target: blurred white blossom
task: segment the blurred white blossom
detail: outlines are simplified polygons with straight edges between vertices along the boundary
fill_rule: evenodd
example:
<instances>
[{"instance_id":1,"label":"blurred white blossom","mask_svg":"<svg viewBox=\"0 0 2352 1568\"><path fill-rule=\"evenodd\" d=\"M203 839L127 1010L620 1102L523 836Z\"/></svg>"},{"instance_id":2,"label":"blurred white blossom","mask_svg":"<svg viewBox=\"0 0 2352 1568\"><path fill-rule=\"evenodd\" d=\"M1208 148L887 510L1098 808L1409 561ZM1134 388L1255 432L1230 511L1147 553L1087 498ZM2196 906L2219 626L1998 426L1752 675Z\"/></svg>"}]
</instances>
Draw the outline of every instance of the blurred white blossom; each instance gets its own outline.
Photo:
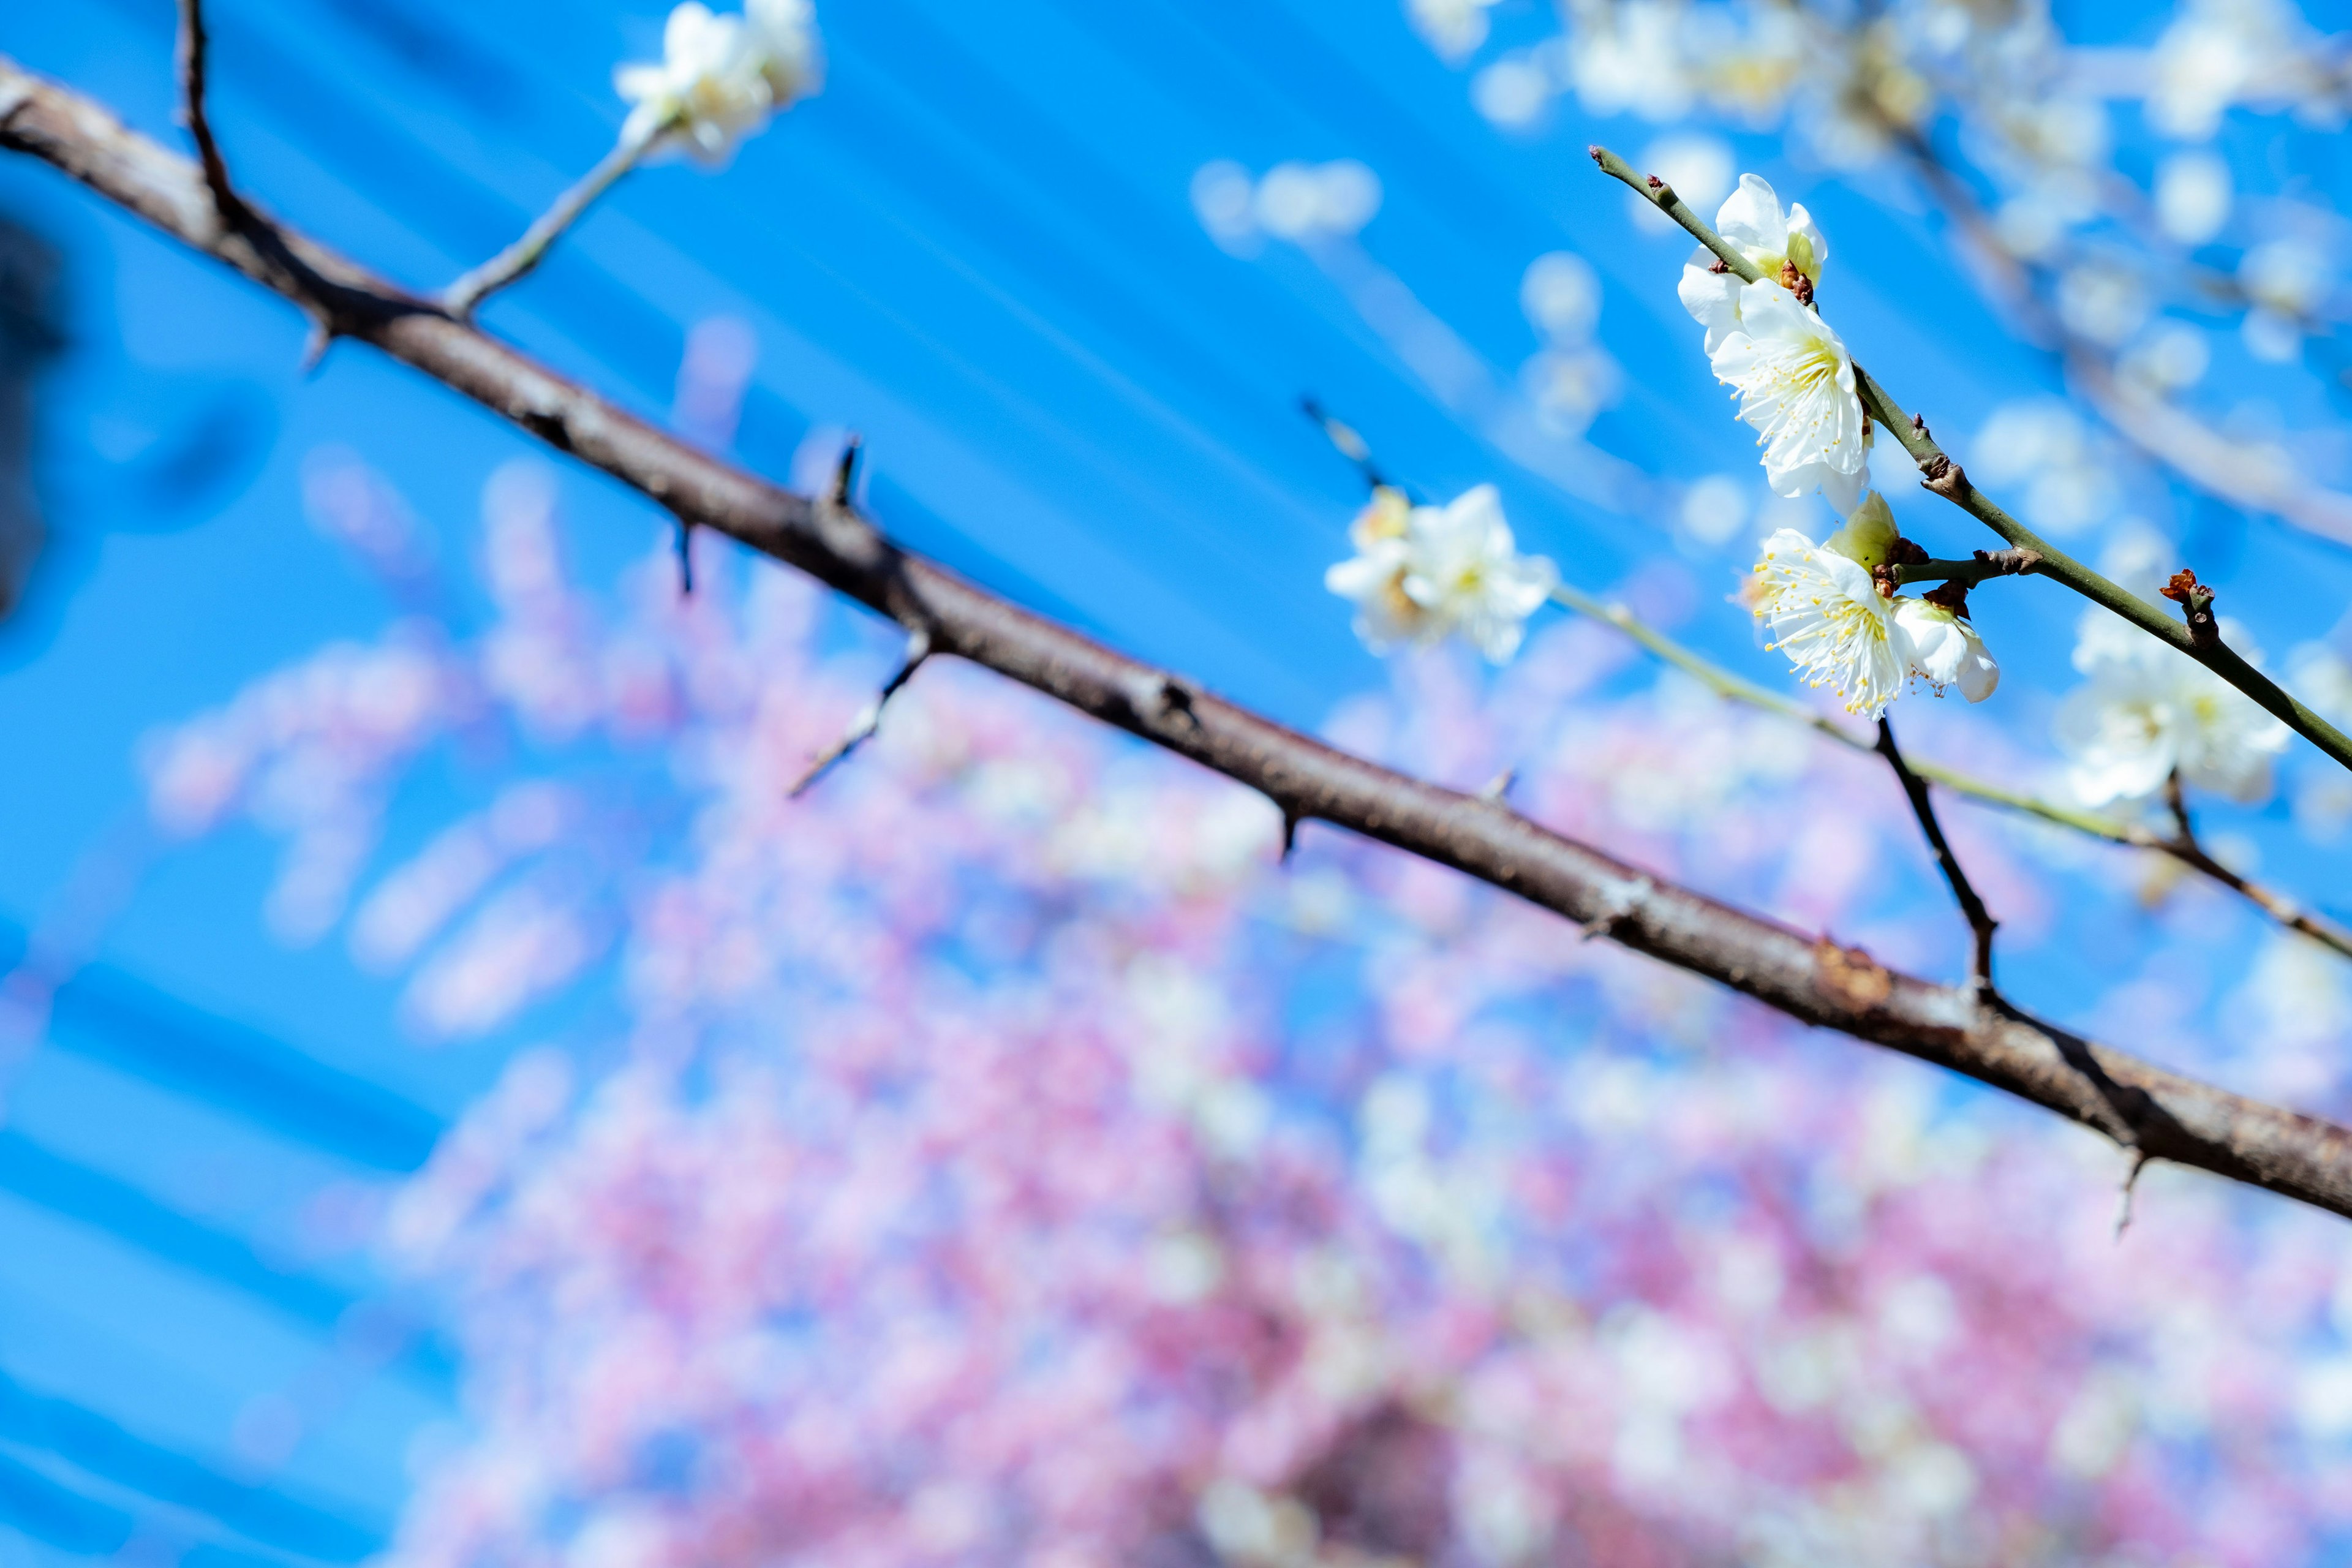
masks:
<instances>
[{"instance_id":1,"label":"blurred white blossom","mask_svg":"<svg viewBox=\"0 0 2352 1568\"><path fill-rule=\"evenodd\" d=\"M2228 162L2214 153L2199 150L2177 153L2166 158L2158 167L2154 192L2158 219L2166 233L2185 245L2200 246L2216 237L2227 223L2233 197L2232 180Z\"/></svg>"},{"instance_id":2,"label":"blurred white blossom","mask_svg":"<svg viewBox=\"0 0 2352 1568\"><path fill-rule=\"evenodd\" d=\"M1466 58L1485 42L1490 30L1487 13L1497 0L1406 0L1406 11L1414 27L1441 57L1456 65Z\"/></svg>"},{"instance_id":3,"label":"blurred white blossom","mask_svg":"<svg viewBox=\"0 0 2352 1568\"><path fill-rule=\"evenodd\" d=\"M1478 485L1444 507L1411 505L1402 492L1381 486L1350 528L1357 555L1328 569L1327 587L1358 605L1357 633L1375 652L1459 635L1496 663L1507 660L1522 640L1525 621L1549 596L1558 576L1549 560L1518 553L1494 485Z\"/></svg>"},{"instance_id":4,"label":"blurred white blossom","mask_svg":"<svg viewBox=\"0 0 2352 1568\"><path fill-rule=\"evenodd\" d=\"M2262 108L2284 108L2326 89L2319 39L2285 0L2186 0L2154 47L2147 110L2149 122L2160 132L2185 141L2204 141L2218 132L2223 112L2238 103Z\"/></svg>"},{"instance_id":5,"label":"blurred white blossom","mask_svg":"<svg viewBox=\"0 0 2352 1568\"><path fill-rule=\"evenodd\" d=\"M2152 303L2141 280L2131 268L2105 258L2095 258L2068 268L2061 277L2058 289L2058 304L2061 319L2071 331L2107 348L2127 341L2147 319Z\"/></svg>"},{"instance_id":6,"label":"blurred white blossom","mask_svg":"<svg viewBox=\"0 0 2352 1568\"><path fill-rule=\"evenodd\" d=\"M1738 480L1728 475L1712 475L1694 482L1684 493L1678 515L1679 531L1706 546L1718 546L1732 539L1749 520L1749 491Z\"/></svg>"},{"instance_id":7,"label":"blurred white blossom","mask_svg":"<svg viewBox=\"0 0 2352 1568\"><path fill-rule=\"evenodd\" d=\"M2304 321L2315 312L2334 289L2334 262L2326 248L2309 237L2293 236L2264 242L2247 250L2239 266L2239 279L2252 304L2241 328L2248 350L2258 359L2272 363L2289 363L2300 353Z\"/></svg>"},{"instance_id":8,"label":"blurred white blossom","mask_svg":"<svg viewBox=\"0 0 2352 1568\"><path fill-rule=\"evenodd\" d=\"M2159 321L2118 357L2117 369L2125 378L2158 395L2182 391L2202 379L2210 363L2210 352L2205 332L2189 322L2173 320Z\"/></svg>"},{"instance_id":9,"label":"blurred white blossom","mask_svg":"<svg viewBox=\"0 0 2352 1568\"><path fill-rule=\"evenodd\" d=\"M1523 52L1499 59L1481 69L1472 80L1471 97L1474 107L1491 122L1507 129L1522 130L1536 123L1553 95L1553 81L1538 56Z\"/></svg>"},{"instance_id":10,"label":"blurred white blossom","mask_svg":"<svg viewBox=\"0 0 2352 1568\"><path fill-rule=\"evenodd\" d=\"M2092 806L2152 798L2178 769L2185 784L2249 804L2270 793L2273 762L2287 746L2290 731L2239 689L2184 654L2101 608L2084 616L2073 663L2088 679L2062 703L2054 726L2059 744L2073 761L2068 781L2078 797ZM2256 659L2244 629L2224 620L2224 640Z\"/></svg>"},{"instance_id":11,"label":"blurred white blossom","mask_svg":"<svg viewBox=\"0 0 2352 1568\"><path fill-rule=\"evenodd\" d=\"M634 106L623 131L623 140L662 151L675 146L710 164L725 161L741 139L761 130L770 117L820 89L824 67L811 0L747 0L743 15L716 15L698 0L686 0L672 12L665 28L663 58L657 63L624 65L614 72L615 90Z\"/></svg>"},{"instance_id":12,"label":"blurred white blossom","mask_svg":"<svg viewBox=\"0 0 2352 1568\"><path fill-rule=\"evenodd\" d=\"M1554 252L1537 258L1524 273L1519 298L1528 319L1547 340L1547 346L1525 362L1520 384L1541 421L1553 434L1580 438L1601 411L1616 402L1624 379L1616 361L1590 339L1599 315L1600 283L1590 264L1572 253Z\"/></svg>"},{"instance_id":13,"label":"blurred white blossom","mask_svg":"<svg viewBox=\"0 0 2352 1568\"><path fill-rule=\"evenodd\" d=\"M1262 178L1254 178L1244 165L1224 159L1202 165L1193 175L1190 192L1196 216L1215 243L1236 255L1249 255L1265 236L1301 245L1353 237L1378 214L1382 199L1381 182L1370 167L1351 159L1317 164L1288 161L1272 167Z\"/></svg>"},{"instance_id":14,"label":"blurred white blossom","mask_svg":"<svg viewBox=\"0 0 2352 1568\"><path fill-rule=\"evenodd\" d=\"M2028 398L2000 405L1971 444L1969 468L1979 482L2003 487L2023 487L2019 510L2033 526L2056 535L2079 532L2109 515L2121 499L2113 473L2115 460L2072 406L2055 398Z\"/></svg>"},{"instance_id":15,"label":"blurred white blossom","mask_svg":"<svg viewBox=\"0 0 2352 1568\"><path fill-rule=\"evenodd\" d=\"M1664 137L1643 149L1639 158L1644 171L1669 184L1695 211L1704 213L1733 187L1735 166L1732 150L1720 137L1701 132L1685 132ZM1628 191L1629 210L1638 226L1655 233L1674 232L1678 226L1653 204Z\"/></svg>"}]
</instances>

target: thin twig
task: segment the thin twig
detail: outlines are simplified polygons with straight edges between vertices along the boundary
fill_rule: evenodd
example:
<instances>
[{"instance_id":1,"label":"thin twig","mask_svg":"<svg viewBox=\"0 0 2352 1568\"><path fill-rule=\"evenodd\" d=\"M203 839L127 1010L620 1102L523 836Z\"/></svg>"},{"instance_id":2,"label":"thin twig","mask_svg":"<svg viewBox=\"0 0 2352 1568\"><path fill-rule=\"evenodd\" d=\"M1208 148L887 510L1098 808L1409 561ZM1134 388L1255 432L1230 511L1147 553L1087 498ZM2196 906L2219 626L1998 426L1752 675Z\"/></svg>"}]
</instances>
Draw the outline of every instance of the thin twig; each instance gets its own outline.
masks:
<instances>
[{"instance_id":1,"label":"thin twig","mask_svg":"<svg viewBox=\"0 0 2352 1568\"><path fill-rule=\"evenodd\" d=\"M1937 820L1926 782L1907 763L1898 745L1890 721L1882 715L1877 721L1878 736L1876 749L1893 769L1926 838L1973 935L1971 980L1982 998L1990 999L1995 994L1991 971L1992 943L1998 924L1969 879Z\"/></svg>"},{"instance_id":2,"label":"thin twig","mask_svg":"<svg viewBox=\"0 0 2352 1568\"><path fill-rule=\"evenodd\" d=\"M2352 770L2352 741L2317 713L2288 693L2219 638L2192 637L2189 627L2041 538L1969 483L1962 468L1933 439L1925 422L1906 413L1858 362L1853 371L1864 410L1902 445L1920 468L1923 486L1946 498L1993 530L2011 546L2040 556L2038 570L2206 666L2345 767ZM1610 151L1596 145L1589 150L1600 168L1653 203L1721 258L1727 269L1751 283L1761 277L1755 266L1706 224L1664 181L1638 173Z\"/></svg>"},{"instance_id":3,"label":"thin twig","mask_svg":"<svg viewBox=\"0 0 2352 1568\"><path fill-rule=\"evenodd\" d=\"M2147 456L2201 490L2246 510L2268 514L2338 545L2352 545L2352 496L2305 479L2279 452L2229 437L2169 399L2139 391L2114 374L2114 353L2082 337L2044 304L2034 284L2053 269L2024 261L2007 244L1968 185L1917 130L1886 121L1885 128L1948 218L1958 226L1982 263L1999 300L2017 314L2026 341L2062 354L2068 382L2109 426ZM2174 257L2165 269L2227 309L2242 308L2250 302L2237 280ZM2119 177L2112 183L2115 193L2135 205L2145 202L2137 186Z\"/></svg>"},{"instance_id":4,"label":"thin twig","mask_svg":"<svg viewBox=\"0 0 2352 1568\"><path fill-rule=\"evenodd\" d=\"M858 712L841 739L815 758L787 793L791 798L798 798L877 731L883 710L893 697L908 683L931 653L930 637L919 627L908 634L903 662L873 700Z\"/></svg>"},{"instance_id":5,"label":"thin twig","mask_svg":"<svg viewBox=\"0 0 2352 1568\"><path fill-rule=\"evenodd\" d=\"M1302 413L1316 425L1334 449L1355 465L1368 486L1374 489L1388 487L1391 483L1375 462L1369 445L1357 430L1329 414L1314 395L1301 396L1299 406Z\"/></svg>"},{"instance_id":6,"label":"thin twig","mask_svg":"<svg viewBox=\"0 0 2352 1568\"><path fill-rule=\"evenodd\" d=\"M224 228L240 229L252 221L253 214L228 178L228 160L221 156L220 143L213 139L213 120L205 106L211 39L205 30L205 0L180 0L179 69L180 73L180 117L187 122L189 139L196 143L196 161L204 166L205 187L212 192L213 205Z\"/></svg>"},{"instance_id":7,"label":"thin twig","mask_svg":"<svg viewBox=\"0 0 2352 1568\"><path fill-rule=\"evenodd\" d=\"M481 302L491 294L522 279L537 267L558 238L584 215L589 206L638 164L662 132L658 129L652 133L623 137L587 174L564 192L516 241L451 284L442 296L443 308L458 320L469 320ZM183 0L192 6L196 0Z\"/></svg>"},{"instance_id":8,"label":"thin twig","mask_svg":"<svg viewBox=\"0 0 2352 1568\"><path fill-rule=\"evenodd\" d=\"M1930 783L1986 805L2032 818L2107 842L2165 855L2247 900L2268 918L2352 960L2352 932L2310 912L2294 900L2254 882L2218 862L2197 843L2156 833L2141 825L2073 807L1996 784L1931 761L1909 760L1910 769ZM1718 695L1795 722L1851 751L1873 754L1877 748L1841 722L1735 674L1643 622L1622 605L1607 603L1570 584L1561 584L1552 592L1555 602L1612 626L1664 662L1693 677Z\"/></svg>"},{"instance_id":9,"label":"thin twig","mask_svg":"<svg viewBox=\"0 0 2352 1568\"><path fill-rule=\"evenodd\" d=\"M906 625L929 627L936 651L968 658L1321 820L1464 873L1583 925L1605 919L1610 941L1738 991L1783 1015L1966 1074L2096 1130L2121 1144L2352 1216L2352 1130L2219 1089L2012 1010L1985 1007L1975 993L1888 970L1867 954L1654 877L1494 802L1427 784L1339 751L999 597L887 540L862 516L791 493L699 451L535 361L437 311L419 310L383 279L301 236L286 236L303 264L350 297L346 330L576 458ZM124 126L100 106L0 58L0 147L41 158L174 237L303 305L303 283L212 220L201 171Z\"/></svg>"}]
</instances>

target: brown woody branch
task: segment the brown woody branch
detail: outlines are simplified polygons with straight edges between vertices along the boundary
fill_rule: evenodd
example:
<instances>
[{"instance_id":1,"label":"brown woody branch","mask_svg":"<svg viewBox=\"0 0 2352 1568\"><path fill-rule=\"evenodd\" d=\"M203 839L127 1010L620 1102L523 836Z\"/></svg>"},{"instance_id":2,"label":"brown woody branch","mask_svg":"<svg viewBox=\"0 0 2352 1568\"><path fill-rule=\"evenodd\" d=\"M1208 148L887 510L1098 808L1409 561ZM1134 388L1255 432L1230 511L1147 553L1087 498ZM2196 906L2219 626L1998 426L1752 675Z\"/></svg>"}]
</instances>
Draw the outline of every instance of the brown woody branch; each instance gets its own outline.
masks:
<instances>
[{"instance_id":1,"label":"brown woody branch","mask_svg":"<svg viewBox=\"0 0 2352 1568\"><path fill-rule=\"evenodd\" d=\"M1925 837L1972 932L1971 981L1979 998L1989 1001L1995 997L1991 963L1993 942L1998 924L1971 884L1940 826L1927 784L1909 766L1898 745L1889 719L1879 717L1876 750L1887 761L1903 790Z\"/></svg>"},{"instance_id":2,"label":"brown woody branch","mask_svg":"<svg viewBox=\"0 0 2352 1568\"><path fill-rule=\"evenodd\" d=\"M222 224L232 228L249 221L250 212L236 193L209 121L207 102L208 37L200 0L178 0L179 26L176 47L176 66L181 92L183 120L197 150L204 174Z\"/></svg>"},{"instance_id":3,"label":"brown woody branch","mask_svg":"<svg viewBox=\"0 0 2352 1568\"><path fill-rule=\"evenodd\" d=\"M1264 793L1291 819L1319 818L1459 870L1549 909L1595 933L1744 993L1785 1015L1961 1072L2097 1130L2140 1154L2198 1167L2352 1216L2352 1131L2191 1080L2032 1018L1980 1005L1971 988L1942 985L1885 969L1867 955L1659 879L1522 817L1506 803L1438 788L1328 747L1002 599L893 544L850 506L803 498L704 455L316 243L275 225L268 227L299 270L289 270L267 240L219 223L201 170L121 124L105 108L0 59L0 145L46 161L168 233L306 307L313 287L333 290L337 328L479 402L560 450L614 476L694 525L713 528L808 574L928 638L934 653L962 656Z\"/></svg>"}]
</instances>

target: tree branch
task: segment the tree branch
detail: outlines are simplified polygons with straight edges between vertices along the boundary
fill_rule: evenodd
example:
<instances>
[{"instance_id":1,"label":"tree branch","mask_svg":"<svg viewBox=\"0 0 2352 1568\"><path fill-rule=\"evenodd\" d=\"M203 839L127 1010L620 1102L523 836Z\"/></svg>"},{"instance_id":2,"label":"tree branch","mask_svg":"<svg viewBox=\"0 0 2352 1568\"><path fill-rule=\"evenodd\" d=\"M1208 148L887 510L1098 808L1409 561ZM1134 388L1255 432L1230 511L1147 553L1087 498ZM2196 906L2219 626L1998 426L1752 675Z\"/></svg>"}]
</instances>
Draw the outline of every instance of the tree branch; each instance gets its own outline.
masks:
<instances>
[{"instance_id":1,"label":"tree branch","mask_svg":"<svg viewBox=\"0 0 2352 1568\"><path fill-rule=\"evenodd\" d=\"M2103 841L2166 855L2246 899L2269 918L2352 960L2352 932L2309 912L2293 899L2263 887L2223 867L2195 843L2159 835L2140 825L2068 806L1993 783L1933 762L1906 760L1911 771L1932 784L1990 806L2077 832ZM1640 620L1621 605L1606 603L1564 582L1553 590L1555 602L1611 626L1663 660L1690 675L1721 697L1775 714L1856 752L1875 752L1876 747L1835 720L1727 670Z\"/></svg>"},{"instance_id":2,"label":"tree branch","mask_svg":"<svg viewBox=\"0 0 2352 1568\"><path fill-rule=\"evenodd\" d=\"M2050 267L2024 262L2009 247L1966 184L1916 129L1882 119L1882 124L1979 259L1992 290L2020 319L2028 342L2061 353L2068 382L2105 421L2145 454L2200 489L2243 510L2268 514L2333 542L2352 547L2352 496L2308 481L2276 450L2232 439L2170 400L2134 388L2113 374L2114 354L2069 330L2036 292L2035 279L2049 277ZM2242 309L2251 303L2236 279L2175 257L2169 270L2225 308ZM2110 183L2119 210L2146 228L2145 197L2130 181L2116 177Z\"/></svg>"},{"instance_id":3,"label":"tree branch","mask_svg":"<svg viewBox=\"0 0 2352 1568\"><path fill-rule=\"evenodd\" d=\"M1923 475L1922 484L1985 523L2014 548L2040 556L2039 574L2050 576L2206 666L2345 767L2352 770L2352 739L2281 688L2219 638L2192 638L2189 628L2043 540L1969 482L1962 468L1935 442L1925 421L1908 415L1858 362L1853 366L1857 389L1865 412L1905 447ZM1596 145L1589 150L1601 169L1652 202L1722 259L1728 270L1748 281L1759 280L1758 269L1693 212L1667 184L1637 172L1612 153Z\"/></svg>"},{"instance_id":4,"label":"tree branch","mask_svg":"<svg viewBox=\"0 0 2352 1568\"><path fill-rule=\"evenodd\" d=\"M800 498L697 451L505 345L415 300L315 242L289 233L287 243L305 267L354 299L345 330L670 509L803 570L905 626L928 631L935 649L982 664L1267 795L1290 814L1345 827L1490 883L1666 963L1724 984L1790 1016L1959 1071L2099 1131L2129 1148L2264 1187L2352 1217L2352 1131L2216 1089L2024 1016L1980 1006L1973 993L1889 971L1867 955L1663 881L1522 817L1506 805L1423 784L1326 746L997 597L888 541L856 512ZM301 289L242 236L221 232L201 172L82 98L0 59L0 146L39 157L197 248L302 304Z\"/></svg>"},{"instance_id":5,"label":"tree branch","mask_svg":"<svg viewBox=\"0 0 2352 1568\"><path fill-rule=\"evenodd\" d=\"M1906 763L1888 720L1883 714L1877 721L1878 736L1876 749L1893 769L1926 838L1974 937L1970 977L1979 997L1990 1001L1995 994L1991 971L1992 945L1997 924L1967 877L1937 819L1927 784Z\"/></svg>"}]
</instances>

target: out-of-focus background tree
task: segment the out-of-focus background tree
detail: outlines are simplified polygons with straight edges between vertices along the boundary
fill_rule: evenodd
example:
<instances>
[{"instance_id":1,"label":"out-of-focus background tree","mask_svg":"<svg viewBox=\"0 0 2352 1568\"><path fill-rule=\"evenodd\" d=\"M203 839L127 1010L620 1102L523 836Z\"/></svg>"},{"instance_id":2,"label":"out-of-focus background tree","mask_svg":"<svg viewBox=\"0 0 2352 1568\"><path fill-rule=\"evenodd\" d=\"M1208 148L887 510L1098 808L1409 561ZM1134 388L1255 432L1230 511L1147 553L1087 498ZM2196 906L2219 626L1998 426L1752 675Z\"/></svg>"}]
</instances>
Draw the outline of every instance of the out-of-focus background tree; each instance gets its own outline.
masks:
<instances>
[{"instance_id":1,"label":"out-of-focus background tree","mask_svg":"<svg viewBox=\"0 0 2352 1568\"><path fill-rule=\"evenodd\" d=\"M786 790L888 673L896 638L780 571L705 539L685 598L664 520L426 384L348 347L306 374L299 320L27 166L0 165L0 659L8 966L0 1015L0 1553L16 1562L696 1563L2326 1563L2352 1544L2352 1258L2336 1220L2158 1166L2120 1235L2116 1150L1934 1071L1802 1030L1448 874L1309 827L1287 867L1273 807L966 668L926 668L866 747L799 799ZM1673 290L1689 245L1584 162L1586 141L1614 142L1711 211L1742 169L1808 205L1833 242L1824 311L2028 521L2126 578L2190 561L2312 701L2345 700L2342 17L2239 0L2140 8L1326 3L835 0L825 88L714 174L672 166L635 175L485 321L693 438L808 490L864 436L866 503L895 534L1013 596L1409 772L1474 788L1510 768L1525 810L1648 866L1936 974L1959 973L1965 942L1884 770L1656 668L1606 626L1553 616L1499 672L1448 648L1373 663L1322 583L1361 493L1296 401L1318 395L1425 493L1497 483L1522 545L1776 690L1789 680L1732 596L1764 531L1835 521L1767 492ZM612 142L612 64L658 53L659 10L527 0L220 0L214 112L241 181L278 210L423 288L488 255ZM2003 924L2003 982L2022 1003L2234 1088L2347 1115L2346 963L2155 860L1956 804L1953 836ZM2027 582L1975 601L2006 675L1992 703L1903 700L1914 750L2060 799L2080 777L2053 729L2075 689L2076 603ZM110 0L0 16L0 48L170 132L171 7ZM2196 800L2215 852L2328 910L2352 790L2305 751L2247 801ZM1986 542L1940 502L1894 495L1906 529L1950 555Z\"/></svg>"}]
</instances>

